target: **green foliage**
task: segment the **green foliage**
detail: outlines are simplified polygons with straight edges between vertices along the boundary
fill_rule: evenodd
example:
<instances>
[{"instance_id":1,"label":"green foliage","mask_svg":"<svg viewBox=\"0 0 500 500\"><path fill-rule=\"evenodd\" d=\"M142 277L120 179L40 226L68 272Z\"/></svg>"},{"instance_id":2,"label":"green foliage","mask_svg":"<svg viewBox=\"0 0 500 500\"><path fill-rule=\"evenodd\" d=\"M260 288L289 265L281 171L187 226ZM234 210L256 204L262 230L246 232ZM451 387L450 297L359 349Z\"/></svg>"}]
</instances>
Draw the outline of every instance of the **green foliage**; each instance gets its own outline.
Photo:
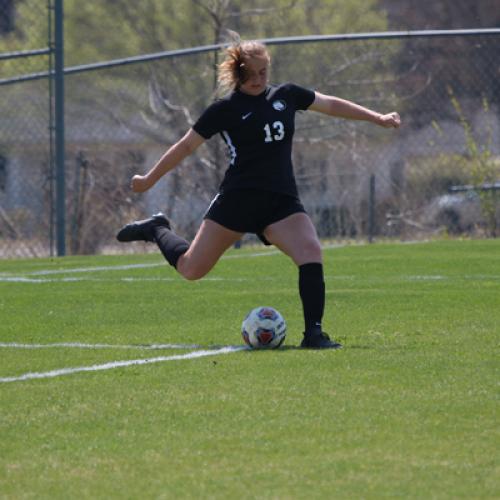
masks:
<instances>
[{"instance_id":1,"label":"green foliage","mask_svg":"<svg viewBox=\"0 0 500 500\"><path fill-rule=\"evenodd\" d=\"M0 36L0 53L7 53L47 48L48 46L48 28L49 24L48 19L47 2L41 2L38 0L24 0L16 3L15 28L12 32ZM48 63L48 57L42 56L24 58L0 61L0 78L2 79L35 72L47 71Z\"/></svg>"},{"instance_id":2,"label":"green foliage","mask_svg":"<svg viewBox=\"0 0 500 500\"><path fill-rule=\"evenodd\" d=\"M206 20L201 18L198 12L193 12L193 2L177 2L174 9L171 3L158 0L148 0L138 3L125 0L117 0L110 2L91 1L83 3L76 0L67 0L66 5L66 24L65 28L67 64L72 65L94 62L195 45L199 44ZM191 44L187 39L191 35Z\"/></svg>"},{"instance_id":3,"label":"green foliage","mask_svg":"<svg viewBox=\"0 0 500 500\"><path fill-rule=\"evenodd\" d=\"M418 157L409 159L405 173L406 188L405 193L409 200L413 200L414 205L421 205L429 201L436 196L447 193L449 188L454 185L461 185L470 184L472 180L472 173L473 163L467 158L462 155L456 154L439 154L438 156L432 157Z\"/></svg>"},{"instance_id":4,"label":"green foliage","mask_svg":"<svg viewBox=\"0 0 500 500\"><path fill-rule=\"evenodd\" d=\"M377 10L377 1L354 0L348 3L337 0L327 2L316 0L278 0L270 6L268 1L258 0L250 6L240 0L230 2L201 0L197 1L185 0L176 2L175 6L162 0L145 0L141 2L131 2L127 0L115 0L111 2L66 0L64 6L66 62L69 66L165 50L222 42L228 28L238 30L244 38L254 38L314 34L324 34L366 31L378 31L386 28L385 15ZM11 35L0 39L0 52L39 48L48 46L48 16L46 5L34 0L25 0L17 4L16 24L17 28Z\"/></svg>"},{"instance_id":5,"label":"green foliage","mask_svg":"<svg viewBox=\"0 0 500 500\"><path fill-rule=\"evenodd\" d=\"M349 2L334 0L327 2L320 0L280 0L273 3L271 11L269 8L269 2L261 1L261 7L264 13L259 15L246 15L242 17L243 25L241 31L242 35L247 38L264 37L281 37L299 35L353 33L367 31L384 31L387 27L385 15L379 11L375 0L356 0ZM234 2L242 4L241 10L245 11L246 2ZM266 6L268 11L266 15Z\"/></svg>"},{"instance_id":6,"label":"green foliage","mask_svg":"<svg viewBox=\"0 0 500 500\"><path fill-rule=\"evenodd\" d=\"M465 116L461 105L459 101L455 96L452 88L448 86L448 91L452 105L458 116L460 124L464 130L468 155L471 162L471 171L473 182L478 185L482 183L491 182L495 182L497 174L491 150L492 136L491 126L488 131L488 136L485 144L480 145L474 134L473 128ZM488 101L483 97L483 109L486 114L489 110Z\"/></svg>"},{"instance_id":7,"label":"green foliage","mask_svg":"<svg viewBox=\"0 0 500 500\"><path fill-rule=\"evenodd\" d=\"M70 342L123 344L196 343L204 346L241 344L239 328L243 315L256 304L272 304L282 311L290 328L283 350L267 352L244 352L193 360L183 360L0 385L2 401L0 435L0 489L6 498L163 498L494 498L500 488L495 459L497 452L497 343L500 321L498 303L500 241L490 240L400 245L357 246L324 250L327 297L326 329L346 344L342 351L324 352L293 349L301 339L302 322L295 267L281 254L251 249L230 252L206 279L192 284L181 280L155 256L0 261L0 278L19 276L41 282L0 282L0 309L2 317L2 342L37 343ZM0 377L171 354L169 350L109 349L82 350L58 348L31 350L1 347L0 352ZM155 267L119 268L131 264L148 264Z\"/></svg>"},{"instance_id":8,"label":"green foliage","mask_svg":"<svg viewBox=\"0 0 500 500\"><path fill-rule=\"evenodd\" d=\"M500 163L494 160L491 149L492 141L492 127L489 123L487 139L484 144L480 144L469 121L467 120L459 100L456 97L451 86L448 86L448 91L452 105L458 116L460 124L464 131L465 135L468 158L471 165L471 175L472 183L479 188L486 183L493 183L500 178ZM490 234L496 236L497 224L496 214L498 207L498 197L495 191L485 191L479 190L482 211L487 221ZM489 110L488 101L484 96L482 101L484 114L488 114Z\"/></svg>"}]
</instances>

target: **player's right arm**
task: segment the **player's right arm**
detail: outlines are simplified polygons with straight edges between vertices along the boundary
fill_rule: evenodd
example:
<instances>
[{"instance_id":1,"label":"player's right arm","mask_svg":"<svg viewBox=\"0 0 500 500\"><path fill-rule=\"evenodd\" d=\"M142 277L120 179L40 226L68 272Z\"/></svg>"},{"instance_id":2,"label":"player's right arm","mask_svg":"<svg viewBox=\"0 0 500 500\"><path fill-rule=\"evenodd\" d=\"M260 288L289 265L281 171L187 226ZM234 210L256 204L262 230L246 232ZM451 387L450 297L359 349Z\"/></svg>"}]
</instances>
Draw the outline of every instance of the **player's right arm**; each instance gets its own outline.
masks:
<instances>
[{"instance_id":1,"label":"player's right arm","mask_svg":"<svg viewBox=\"0 0 500 500\"><path fill-rule=\"evenodd\" d=\"M359 105L351 101L339 98L335 96L322 94L315 91L315 99L308 109L329 115L354 120L362 120L374 123L385 128L399 128L401 122L399 114L395 112L384 114L377 112Z\"/></svg>"},{"instance_id":2,"label":"player's right arm","mask_svg":"<svg viewBox=\"0 0 500 500\"><path fill-rule=\"evenodd\" d=\"M205 139L191 128L181 139L168 149L146 175L134 175L131 181L131 187L134 192L144 192L154 186L158 180L184 160L188 156L192 154L205 140Z\"/></svg>"}]
</instances>

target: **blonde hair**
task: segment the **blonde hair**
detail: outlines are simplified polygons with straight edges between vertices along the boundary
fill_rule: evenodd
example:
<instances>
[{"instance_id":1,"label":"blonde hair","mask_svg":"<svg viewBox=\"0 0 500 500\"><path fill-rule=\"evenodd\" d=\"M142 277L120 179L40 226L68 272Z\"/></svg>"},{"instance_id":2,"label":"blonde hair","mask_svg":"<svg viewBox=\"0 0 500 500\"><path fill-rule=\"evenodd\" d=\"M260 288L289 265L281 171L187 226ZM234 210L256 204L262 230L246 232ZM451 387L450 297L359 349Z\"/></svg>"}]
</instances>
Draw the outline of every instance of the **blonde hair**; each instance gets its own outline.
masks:
<instances>
[{"instance_id":1,"label":"blonde hair","mask_svg":"<svg viewBox=\"0 0 500 500\"><path fill-rule=\"evenodd\" d=\"M223 91L230 91L236 89L247 80L248 76L246 73L245 61L250 58L266 58L270 63L270 57L266 45L257 41L241 41L238 35L232 32L233 38L233 42L225 51L225 58L223 62L218 65L218 80L219 88Z\"/></svg>"}]
</instances>

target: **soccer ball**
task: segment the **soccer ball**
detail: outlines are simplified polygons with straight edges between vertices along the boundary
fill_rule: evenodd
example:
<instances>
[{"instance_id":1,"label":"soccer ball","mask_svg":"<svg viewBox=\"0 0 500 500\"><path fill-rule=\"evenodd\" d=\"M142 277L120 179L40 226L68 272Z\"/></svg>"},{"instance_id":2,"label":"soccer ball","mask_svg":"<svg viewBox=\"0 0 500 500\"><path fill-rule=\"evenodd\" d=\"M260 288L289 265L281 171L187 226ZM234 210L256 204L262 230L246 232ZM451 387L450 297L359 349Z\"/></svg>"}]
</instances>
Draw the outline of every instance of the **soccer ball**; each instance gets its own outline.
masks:
<instances>
[{"instance_id":1,"label":"soccer ball","mask_svg":"<svg viewBox=\"0 0 500 500\"><path fill-rule=\"evenodd\" d=\"M254 309L248 313L242 324L242 335L246 344L253 348L258 349L277 348L284 342L286 334L286 324L284 319L280 313L275 309L271 307L265 307L261 306Z\"/></svg>"}]
</instances>

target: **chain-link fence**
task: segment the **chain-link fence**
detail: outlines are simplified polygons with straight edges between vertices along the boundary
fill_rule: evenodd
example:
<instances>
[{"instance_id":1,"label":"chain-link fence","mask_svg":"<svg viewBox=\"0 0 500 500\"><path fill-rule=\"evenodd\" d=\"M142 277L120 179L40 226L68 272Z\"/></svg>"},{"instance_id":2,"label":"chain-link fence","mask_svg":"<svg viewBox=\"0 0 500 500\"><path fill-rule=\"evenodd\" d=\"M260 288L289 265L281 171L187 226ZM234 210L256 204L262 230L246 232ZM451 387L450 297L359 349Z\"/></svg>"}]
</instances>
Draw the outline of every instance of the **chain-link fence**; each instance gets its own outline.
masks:
<instances>
[{"instance_id":1,"label":"chain-link fence","mask_svg":"<svg viewBox=\"0 0 500 500\"><path fill-rule=\"evenodd\" d=\"M53 237L53 205L52 146L53 142L52 83L47 77L27 84L0 86L0 257L48 255ZM0 81L9 81L29 74L48 73L53 63L53 6L51 1L16 6L14 0L0 0Z\"/></svg>"},{"instance_id":2,"label":"chain-link fence","mask_svg":"<svg viewBox=\"0 0 500 500\"><path fill-rule=\"evenodd\" d=\"M337 119L311 112L300 113L297 117L294 156L295 170L301 197L322 238L343 238L394 237L405 239L425 238L445 233L470 233L496 236L500 211L495 189L449 191L452 186L490 186L500 179L500 33L468 35L363 37L269 45L272 55L272 82L291 81L327 94L333 94L383 112L400 111L404 126L396 132L365 123ZM71 72L66 77L66 229L68 254L145 251L145 244L119 246L113 235L123 223L162 210L170 216L180 234L192 238L208 204L214 196L227 164L225 147L217 137L209 141L146 194L133 194L129 188L130 177L151 167L167 147L180 138L214 97L214 51L195 54ZM50 227L53 216L49 161L47 81L39 80L2 86L0 132L0 257L46 255L51 251ZM25 72L22 66L8 76ZM370 180L376 182L370 199Z\"/></svg>"}]
</instances>

